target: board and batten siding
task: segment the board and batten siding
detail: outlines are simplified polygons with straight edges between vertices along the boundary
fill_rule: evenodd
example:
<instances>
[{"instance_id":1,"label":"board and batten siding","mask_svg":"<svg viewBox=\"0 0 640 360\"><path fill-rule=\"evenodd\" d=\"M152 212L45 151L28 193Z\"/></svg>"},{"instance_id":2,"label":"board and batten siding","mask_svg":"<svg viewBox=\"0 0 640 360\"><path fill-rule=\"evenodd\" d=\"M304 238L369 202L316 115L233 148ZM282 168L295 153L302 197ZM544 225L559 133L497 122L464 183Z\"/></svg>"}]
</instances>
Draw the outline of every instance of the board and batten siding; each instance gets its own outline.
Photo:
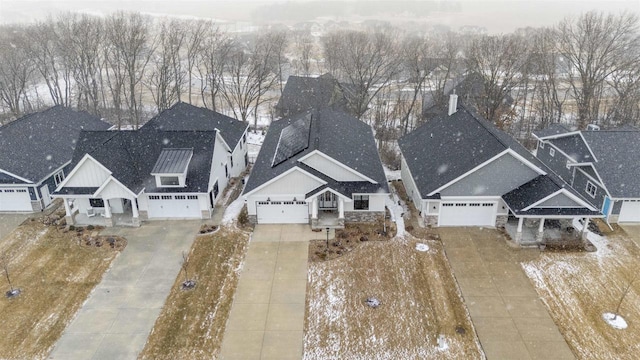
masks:
<instances>
[{"instance_id":1,"label":"board and batten siding","mask_svg":"<svg viewBox=\"0 0 640 360\"><path fill-rule=\"evenodd\" d=\"M218 134L215 142L210 173L209 186L208 191L212 190L217 179L218 183L218 191L219 189L217 200L221 197L228 183L229 179L225 174L224 167L226 163L230 172L231 168L227 154L228 154L219 134ZM230 176L232 176L231 172Z\"/></svg>"},{"instance_id":2,"label":"board and batten siding","mask_svg":"<svg viewBox=\"0 0 640 360\"><path fill-rule=\"evenodd\" d=\"M422 200L420 192L418 190L409 168L406 162L404 155L401 155L401 178L404 186L408 197L412 200L418 211L422 212L424 207L424 201Z\"/></svg>"},{"instance_id":3,"label":"board and batten siding","mask_svg":"<svg viewBox=\"0 0 640 360\"><path fill-rule=\"evenodd\" d=\"M292 201L294 197L299 201L304 201L306 194L322 185L321 182L305 174L298 170L294 170L251 194L247 198L247 209L249 215L256 215L256 201L266 201L268 197L273 201Z\"/></svg>"},{"instance_id":4,"label":"board and batten siding","mask_svg":"<svg viewBox=\"0 0 640 360\"><path fill-rule=\"evenodd\" d=\"M231 155L233 162L234 166L230 168L231 173L231 177L238 177L246 168L248 164L245 163L245 155L247 152L247 144L242 140L245 138L244 135L246 135L246 129L242 138L241 137Z\"/></svg>"},{"instance_id":5,"label":"board and batten siding","mask_svg":"<svg viewBox=\"0 0 640 360\"><path fill-rule=\"evenodd\" d=\"M367 181L366 179L350 170L339 165L335 162L316 153L303 160L303 163L337 181Z\"/></svg>"},{"instance_id":6,"label":"board and batten siding","mask_svg":"<svg viewBox=\"0 0 640 360\"><path fill-rule=\"evenodd\" d=\"M77 170L66 183L64 187L100 187L107 179L110 175L103 167L95 162L95 160L89 158L83 162Z\"/></svg>"}]
</instances>

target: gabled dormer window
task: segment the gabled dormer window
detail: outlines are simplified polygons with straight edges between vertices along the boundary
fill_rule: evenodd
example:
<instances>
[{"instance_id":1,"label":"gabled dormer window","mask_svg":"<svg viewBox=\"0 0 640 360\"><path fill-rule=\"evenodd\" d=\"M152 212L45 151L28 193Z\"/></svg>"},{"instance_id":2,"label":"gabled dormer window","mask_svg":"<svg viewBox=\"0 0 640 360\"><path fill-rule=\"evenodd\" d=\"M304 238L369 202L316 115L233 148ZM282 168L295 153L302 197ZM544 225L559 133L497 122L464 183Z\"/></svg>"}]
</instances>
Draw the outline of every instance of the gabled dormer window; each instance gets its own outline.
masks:
<instances>
[{"instance_id":1,"label":"gabled dormer window","mask_svg":"<svg viewBox=\"0 0 640 360\"><path fill-rule=\"evenodd\" d=\"M186 187L186 177L189 164L193 154L193 149L182 149L171 148L167 149L163 149L157 160L151 173L155 178L157 187Z\"/></svg>"}]
</instances>

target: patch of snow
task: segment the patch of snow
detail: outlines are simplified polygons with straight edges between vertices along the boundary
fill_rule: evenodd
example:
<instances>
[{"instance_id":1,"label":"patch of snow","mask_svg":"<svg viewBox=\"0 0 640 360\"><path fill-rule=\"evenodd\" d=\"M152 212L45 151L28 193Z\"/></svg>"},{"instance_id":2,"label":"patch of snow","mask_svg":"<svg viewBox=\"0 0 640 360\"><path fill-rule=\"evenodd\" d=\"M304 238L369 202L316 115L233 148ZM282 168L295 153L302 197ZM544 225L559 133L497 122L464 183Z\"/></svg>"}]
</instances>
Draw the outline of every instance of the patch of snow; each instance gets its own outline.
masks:
<instances>
[{"instance_id":1,"label":"patch of snow","mask_svg":"<svg viewBox=\"0 0 640 360\"><path fill-rule=\"evenodd\" d=\"M426 244L421 243L417 243L415 247L416 250L421 252L425 252L429 250L429 246Z\"/></svg>"},{"instance_id":2,"label":"patch of snow","mask_svg":"<svg viewBox=\"0 0 640 360\"><path fill-rule=\"evenodd\" d=\"M401 201L399 201L398 196L394 193L393 193L385 199L385 206L389 209L391 216L391 220L396 223L397 232L396 237L404 237L405 231L405 227L404 222L403 215L405 211L404 207Z\"/></svg>"},{"instance_id":3,"label":"patch of snow","mask_svg":"<svg viewBox=\"0 0 640 360\"><path fill-rule=\"evenodd\" d=\"M603 319L612 327L616 329L625 330L628 326L626 321L622 316L612 313L606 312L602 314Z\"/></svg>"},{"instance_id":4,"label":"patch of snow","mask_svg":"<svg viewBox=\"0 0 640 360\"><path fill-rule=\"evenodd\" d=\"M392 170L387 167L388 166L383 166L387 181L393 181L400 180L401 178L401 170Z\"/></svg>"},{"instance_id":5,"label":"patch of snow","mask_svg":"<svg viewBox=\"0 0 640 360\"><path fill-rule=\"evenodd\" d=\"M437 340L438 346L438 350L443 351L448 349L449 347L448 343L444 335L440 334Z\"/></svg>"},{"instance_id":6,"label":"patch of snow","mask_svg":"<svg viewBox=\"0 0 640 360\"><path fill-rule=\"evenodd\" d=\"M595 246L597 250L594 254L600 259L607 257L613 256L612 251L612 246L609 242L607 238L594 233L589 230L587 234L587 239ZM578 219L574 219L572 223L573 227L578 231L582 231L583 226Z\"/></svg>"},{"instance_id":7,"label":"patch of snow","mask_svg":"<svg viewBox=\"0 0 640 360\"><path fill-rule=\"evenodd\" d=\"M222 225L228 225L232 223L236 219L237 219L244 205L244 199L241 197L239 197L231 203L225 210L222 221Z\"/></svg>"}]
</instances>

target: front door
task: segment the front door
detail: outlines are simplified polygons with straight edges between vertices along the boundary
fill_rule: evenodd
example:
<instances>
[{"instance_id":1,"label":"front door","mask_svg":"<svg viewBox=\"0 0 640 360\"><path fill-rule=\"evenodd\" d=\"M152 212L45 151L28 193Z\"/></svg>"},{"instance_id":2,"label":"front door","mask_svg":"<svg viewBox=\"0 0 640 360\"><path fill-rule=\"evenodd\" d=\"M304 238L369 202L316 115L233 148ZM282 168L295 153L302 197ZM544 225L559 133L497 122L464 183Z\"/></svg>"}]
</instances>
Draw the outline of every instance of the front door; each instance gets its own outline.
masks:
<instances>
[{"instance_id":1,"label":"front door","mask_svg":"<svg viewBox=\"0 0 640 360\"><path fill-rule=\"evenodd\" d=\"M326 209L335 209L338 207L337 202L337 198L335 194L327 191L319 196L319 209L323 210Z\"/></svg>"}]
</instances>

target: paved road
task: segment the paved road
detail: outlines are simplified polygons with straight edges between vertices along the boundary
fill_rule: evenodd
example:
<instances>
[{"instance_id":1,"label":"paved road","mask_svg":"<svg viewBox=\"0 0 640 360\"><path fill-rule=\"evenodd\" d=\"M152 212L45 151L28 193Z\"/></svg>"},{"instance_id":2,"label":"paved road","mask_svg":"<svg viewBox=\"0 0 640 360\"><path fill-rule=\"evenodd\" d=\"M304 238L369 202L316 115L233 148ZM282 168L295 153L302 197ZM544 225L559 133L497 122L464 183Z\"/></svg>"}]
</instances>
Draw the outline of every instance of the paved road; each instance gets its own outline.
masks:
<instances>
[{"instance_id":1,"label":"paved road","mask_svg":"<svg viewBox=\"0 0 640 360\"><path fill-rule=\"evenodd\" d=\"M202 221L155 221L146 223L138 228L111 228L104 230L103 234L119 235L128 239L128 245L106 273L100 284L96 287L57 343L49 358L69 360L80 359L135 359L146 343L147 338L179 272L182 252L189 250Z\"/></svg>"},{"instance_id":2,"label":"paved road","mask_svg":"<svg viewBox=\"0 0 640 360\"><path fill-rule=\"evenodd\" d=\"M324 232L313 233L307 225L258 225L255 229L248 249L224 335L220 359L276 359L283 360L294 359L298 360L302 357L307 275L308 241L316 238L323 239Z\"/></svg>"},{"instance_id":3,"label":"paved road","mask_svg":"<svg viewBox=\"0 0 640 360\"><path fill-rule=\"evenodd\" d=\"M0 214L0 240L2 239L21 224L23 221L29 217L29 214Z\"/></svg>"},{"instance_id":4,"label":"paved road","mask_svg":"<svg viewBox=\"0 0 640 360\"><path fill-rule=\"evenodd\" d=\"M472 228L441 228L439 231L448 257L468 308L482 346L488 359L575 359L573 354L518 262L533 259L540 255L537 250L509 248L496 230Z\"/></svg>"}]
</instances>

